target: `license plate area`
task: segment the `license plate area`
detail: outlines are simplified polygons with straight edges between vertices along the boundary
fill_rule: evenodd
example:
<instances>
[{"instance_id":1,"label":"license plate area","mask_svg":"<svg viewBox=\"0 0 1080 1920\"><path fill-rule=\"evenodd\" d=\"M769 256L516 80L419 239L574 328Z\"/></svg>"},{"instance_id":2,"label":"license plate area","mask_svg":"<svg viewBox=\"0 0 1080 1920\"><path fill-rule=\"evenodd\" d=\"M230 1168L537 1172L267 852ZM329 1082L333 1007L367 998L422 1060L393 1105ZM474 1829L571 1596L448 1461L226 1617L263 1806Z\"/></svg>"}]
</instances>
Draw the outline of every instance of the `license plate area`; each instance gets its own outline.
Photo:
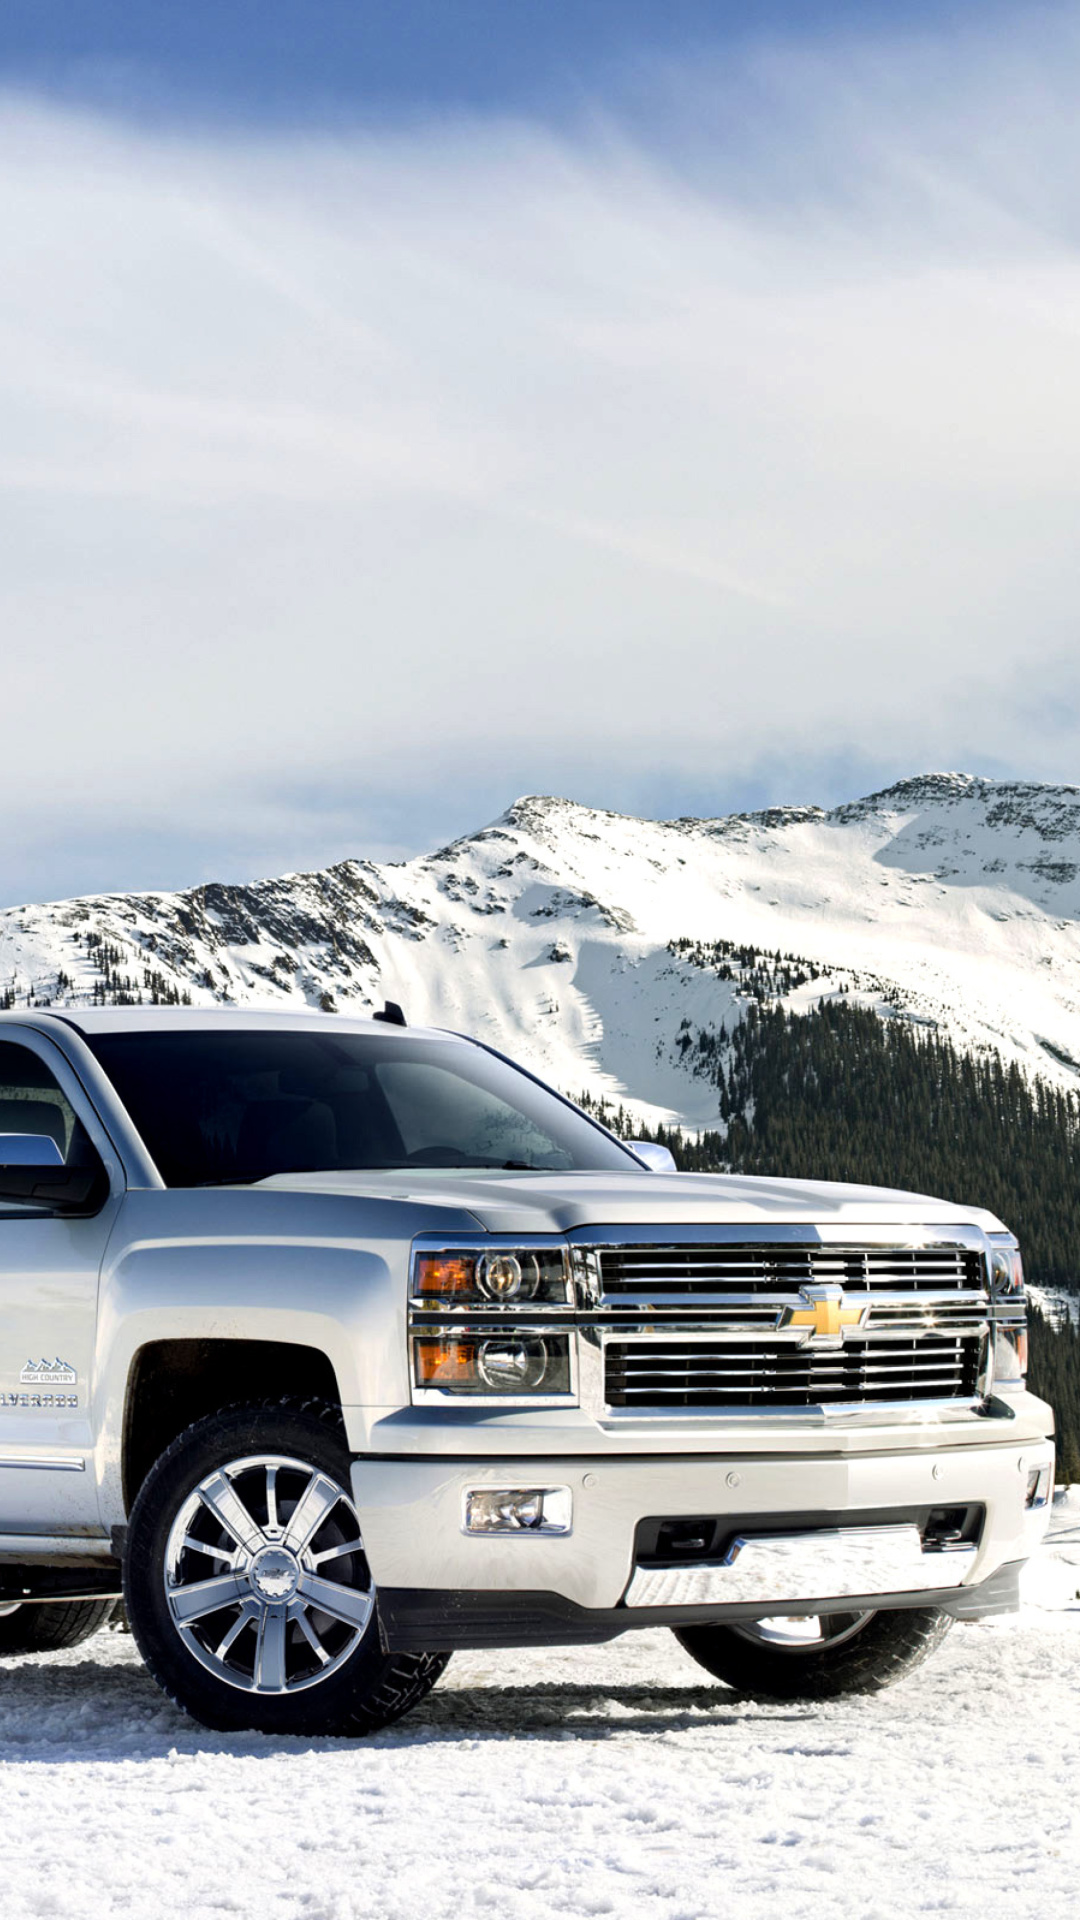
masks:
<instances>
[{"instance_id":1,"label":"license plate area","mask_svg":"<svg viewBox=\"0 0 1080 1920\"><path fill-rule=\"evenodd\" d=\"M719 1558L637 1565L624 1602L629 1607L700 1604L768 1604L937 1590L961 1585L977 1553L977 1543L961 1529L926 1536L914 1519L886 1524L805 1528L771 1532L734 1532Z\"/></svg>"},{"instance_id":2,"label":"license plate area","mask_svg":"<svg viewBox=\"0 0 1080 1920\"><path fill-rule=\"evenodd\" d=\"M784 1511L765 1514L652 1515L639 1521L635 1530L634 1567L682 1566L690 1562L720 1561L735 1537L783 1534L804 1534L821 1530L863 1529L915 1524L928 1552L966 1544L980 1544L987 1511L981 1502L933 1506L925 1504L871 1508Z\"/></svg>"}]
</instances>

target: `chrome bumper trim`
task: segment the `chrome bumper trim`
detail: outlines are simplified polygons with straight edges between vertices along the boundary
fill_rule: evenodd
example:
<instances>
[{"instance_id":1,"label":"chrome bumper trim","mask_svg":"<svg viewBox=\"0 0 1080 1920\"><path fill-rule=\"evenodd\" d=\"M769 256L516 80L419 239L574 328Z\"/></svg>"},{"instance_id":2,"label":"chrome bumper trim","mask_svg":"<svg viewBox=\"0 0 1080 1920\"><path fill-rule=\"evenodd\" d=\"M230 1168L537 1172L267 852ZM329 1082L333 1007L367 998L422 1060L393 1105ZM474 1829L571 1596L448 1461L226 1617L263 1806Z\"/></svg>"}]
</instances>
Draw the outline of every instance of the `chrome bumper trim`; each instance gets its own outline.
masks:
<instances>
[{"instance_id":1,"label":"chrome bumper trim","mask_svg":"<svg viewBox=\"0 0 1080 1920\"><path fill-rule=\"evenodd\" d=\"M924 1552L919 1531L913 1524L894 1526L826 1530L736 1538L721 1562L665 1568L637 1568L625 1597L627 1607L760 1602L774 1604L857 1595L889 1594L936 1590L961 1584L977 1553L974 1544L947 1551Z\"/></svg>"}]
</instances>

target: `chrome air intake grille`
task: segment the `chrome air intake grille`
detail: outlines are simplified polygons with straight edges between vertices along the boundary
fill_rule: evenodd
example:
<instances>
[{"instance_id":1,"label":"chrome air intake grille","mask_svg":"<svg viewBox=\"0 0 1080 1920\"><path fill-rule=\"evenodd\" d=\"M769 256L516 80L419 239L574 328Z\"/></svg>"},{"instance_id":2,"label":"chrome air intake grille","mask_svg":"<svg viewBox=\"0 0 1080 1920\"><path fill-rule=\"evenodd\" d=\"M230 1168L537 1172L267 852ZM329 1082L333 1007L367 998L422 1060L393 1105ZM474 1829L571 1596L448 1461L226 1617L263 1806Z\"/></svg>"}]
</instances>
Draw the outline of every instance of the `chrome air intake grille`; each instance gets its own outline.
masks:
<instances>
[{"instance_id":1,"label":"chrome air intake grille","mask_svg":"<svg viewBox=\"0 0 1080 1920\"><path fill-rule=\"evenodd\" d=\"M610 1341L605 1346L605 1397L610 1408L672 1409L801 1408L810 1406L975 1398L981 1353L979 1336L954 1337L925 1334L913 1339L850 1340L834 1350L817 1350L777 1342L654 1340L642 1343Z\"/></svg>"},{"instance_id":2,"label":"chrome air intake grille","mask_svg":"<svg viewBox=\"0 0 1080 1920\"><path fill-rule=\"evenodd\" d=\"M601 1285L605 1297L646 1293L651 1300L676 1302L706 1295L769 1293L795 1293L804 1285L837 1284L849 1292L981 1291L986 1281L981 1253L959 1246L842 1248L818 1244L721 1244L623 1244L604 1247L599 1253Z\"/></svg>"}]
</instances>

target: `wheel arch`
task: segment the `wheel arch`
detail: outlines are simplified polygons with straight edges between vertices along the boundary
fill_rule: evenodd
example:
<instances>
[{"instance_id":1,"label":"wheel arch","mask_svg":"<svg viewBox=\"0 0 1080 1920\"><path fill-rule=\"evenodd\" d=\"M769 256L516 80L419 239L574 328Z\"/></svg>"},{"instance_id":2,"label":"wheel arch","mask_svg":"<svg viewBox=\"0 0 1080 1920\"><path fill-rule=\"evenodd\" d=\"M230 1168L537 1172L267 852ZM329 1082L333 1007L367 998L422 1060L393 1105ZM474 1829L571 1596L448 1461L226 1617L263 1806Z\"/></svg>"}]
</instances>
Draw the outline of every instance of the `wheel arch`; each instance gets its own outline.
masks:
<instances>
[{"instance_id":1,"label":"wheel arch","mask_svg":"<svg viewBox=\"0 0 1080 1920\"><path fill-rule=\"evenodd\" d=\"M313 1397L339 1409L342 1405L340 1386L332 1361L322 1349L297 1343L270 1339L202 1336L153 1339L136 1350L129 1368L124 1410L121 1473L125 1509L129 1511L156 1458L193 1422L242 1401Z\"/></svg>"}]
</instances>

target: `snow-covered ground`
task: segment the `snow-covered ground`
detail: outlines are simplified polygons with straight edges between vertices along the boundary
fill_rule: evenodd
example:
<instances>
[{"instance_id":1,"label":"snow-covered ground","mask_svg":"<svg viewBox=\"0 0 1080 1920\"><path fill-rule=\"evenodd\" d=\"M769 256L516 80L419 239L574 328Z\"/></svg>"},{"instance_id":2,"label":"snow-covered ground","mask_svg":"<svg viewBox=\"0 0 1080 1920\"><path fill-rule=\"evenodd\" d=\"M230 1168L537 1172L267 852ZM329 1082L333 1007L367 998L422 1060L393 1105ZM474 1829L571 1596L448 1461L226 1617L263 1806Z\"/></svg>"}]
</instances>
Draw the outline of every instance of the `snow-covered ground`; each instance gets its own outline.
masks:
<instances>
[{"instance_id":1,"label":"snow-covered ground","mask_svg":"<svg viewBox=\"0 0 1080 1920\"><path fill-rule=\"evenodd\" d=\"M894 1920L913 1914L1064 1918L1080 1905L1080 1501L1074 1495L1055 1512L1055 1536L1028 1577L1028 1601L1021 1615L956 1628L929 1664L885 1695L819 1708L758 1704L709 1681L665 1632L630 1635L604 1649L458 1656L427 1703L399 1728L369 1742L291 1741L205 1734L167 1704L143 1671L130 1638L108 1633L65 1655L0 1662L0 1852L6 1920L45 1916L282 1920L540 1920L549 1916L610 1915L682 1920L738 1915L738 1920Z\"/></svg>"}]
</instances>

